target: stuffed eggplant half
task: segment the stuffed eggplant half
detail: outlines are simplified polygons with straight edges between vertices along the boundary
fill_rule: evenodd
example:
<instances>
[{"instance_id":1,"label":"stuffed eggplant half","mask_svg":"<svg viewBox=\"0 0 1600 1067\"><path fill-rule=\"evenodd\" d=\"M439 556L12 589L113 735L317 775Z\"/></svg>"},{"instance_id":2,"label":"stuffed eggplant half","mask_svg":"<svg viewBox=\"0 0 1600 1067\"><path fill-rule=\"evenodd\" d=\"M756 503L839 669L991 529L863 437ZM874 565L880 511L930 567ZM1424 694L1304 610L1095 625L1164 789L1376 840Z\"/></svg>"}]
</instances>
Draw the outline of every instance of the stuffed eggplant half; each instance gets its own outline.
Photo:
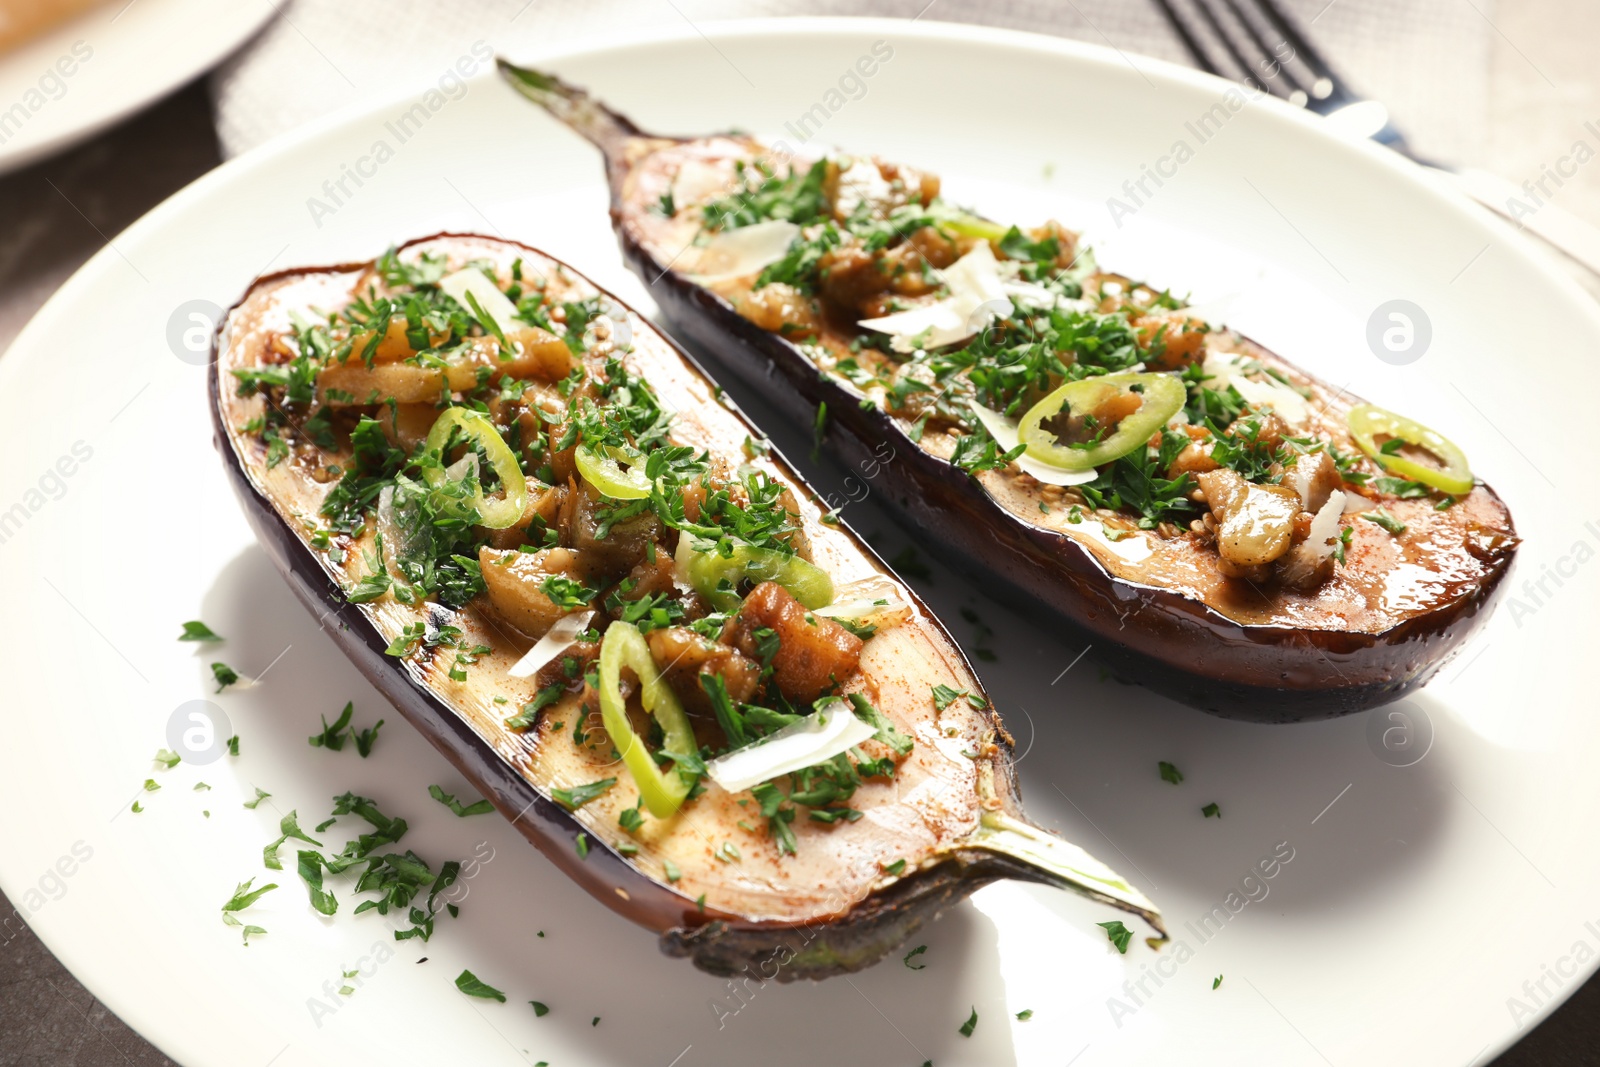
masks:
<instances>
[{"instance_id":1,"label":"stuffed eggplant half","mask_svg":"<svg viewBox=\"0 0 1600 1067\"><path fill-rule=\"evenodd\" d=\"M661 934L663 949L719 974L755 967L764 978L816 978L868 966L942 908L996 877L1055 883L1161 924L1147 898L1085 852L1025 822L1011 769L1011 741L958 649L928 610L842 524L827 524L810 491L683 353L592 283L537 250L478 236L442 236L411 243L371 263L281 272L258 281L220 326L211 380L218 448L258 535L305 604L341 624L324 627L375 685L555 864L615 910Z\"/></svg>"},{"instance_id":2,"label":"stuffed eggplant half","mask_svg":"<svg viewBox=\"0 0 1600 1067\"><path fill-rule=\"evenodd\" d=\"M815 420L834 454L855 467L888 442L901 460L873 467L886 496L957 569L1003 582L1020 601L1053 608L1125 678L1216 714L1284 722L1350 713L1393 700L1426 682L1488 613L1518 542L1508 510L1446 437L1399 414L1348 398L1236 333L1215 327L1174 295L1099 268L1078 235L1052 222L1030 230L995 222L942 201L937 176L870 156L800 156L748 136L656 137L551 76L501 64L508 81L603 149L620 245L675 327L802 420Z\"/></svg>"}]
</instances>

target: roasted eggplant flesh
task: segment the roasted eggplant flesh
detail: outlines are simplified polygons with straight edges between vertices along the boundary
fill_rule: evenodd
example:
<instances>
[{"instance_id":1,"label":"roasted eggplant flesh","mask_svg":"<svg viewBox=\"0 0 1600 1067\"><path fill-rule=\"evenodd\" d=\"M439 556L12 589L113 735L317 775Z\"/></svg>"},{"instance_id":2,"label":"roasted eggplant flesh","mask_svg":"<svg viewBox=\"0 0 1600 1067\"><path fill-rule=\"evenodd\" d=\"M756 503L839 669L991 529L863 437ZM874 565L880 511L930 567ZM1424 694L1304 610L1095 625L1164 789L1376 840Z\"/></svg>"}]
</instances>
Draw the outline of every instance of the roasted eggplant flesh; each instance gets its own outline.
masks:
<instances>
[{"instance_id":1,"label":"roasted eggplant flesh","mask_svg":"<svg viewBox=\"0 0 1600 1067\"><path fill-rule=\"evenodd\" d=\"M1278 720L1351 712L1393 699L1424 682L1482 619L1519 543L1507 508L1445 436L1321 382L1168 293L1100 267L1078 234L1053 221L1028 229L984 218L941 199L939 177L892 161L840 153L807 157L743 134L680 138L650 136L557 78L501 65L510 83L601 146L609 169L613 221L629 263L648 280L673 325L751 379L777 368L791 387L774 397L795 416L823 420L833 447L847 458L886 441L907 459L886 473L890 498L964 571L998 577L1065 615L1128 677L1220 714Z\"/></svg>"},{"instance_id":2,"label":"roasted eggplant flesh","mask_svg":"<svg viewBox=\"0 0 1600 1067\"><path fill-rule=\"evenodd\" d=\"M1159 921L1153 906L1109 869L1023 820L1010 767L1010 740L964 659L941 626L844 526L825 522L813 495L689 359L632 312L561 263L527 247L475 236L442 236L408 244L368 264L288 271L258 281L220 329L212 392L220 446L248 512L294 586L309 601L328 591L346 628L327 628L395 704L545 852L609 906L662 934L664 949L725 973L779 956L783 978L818 977L871 964L939 909L995 877L1032 877Z\"/></svg>"}]
</instances>

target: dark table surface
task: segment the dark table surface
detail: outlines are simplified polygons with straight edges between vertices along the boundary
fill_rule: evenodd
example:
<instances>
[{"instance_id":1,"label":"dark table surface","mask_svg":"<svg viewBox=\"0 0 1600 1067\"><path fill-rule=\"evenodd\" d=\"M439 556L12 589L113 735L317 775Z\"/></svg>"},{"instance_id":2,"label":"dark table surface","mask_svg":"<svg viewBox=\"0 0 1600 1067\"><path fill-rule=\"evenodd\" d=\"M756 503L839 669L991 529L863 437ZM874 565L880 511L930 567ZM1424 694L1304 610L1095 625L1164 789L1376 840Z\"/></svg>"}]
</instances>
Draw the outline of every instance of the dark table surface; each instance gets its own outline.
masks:
<instances>
[{"instance_id":1,"label":"dark table surface","mask_svg":"<svg viewBox=\"0 0 1600 1067\"><path fill-rule=\"evenodd\" d=\"M160 201L221 162L213 126L210 101L203 85L197 84L79 148L0 180L0 349L4 348L51 293L112 237ZM0 1067L159 1067L173 1063L101 1005L26 928L0 942ZM1495 1062L1496 1067L1575 1067L1600 1063L1600 978L1582 987L1551 1017ZM1561 146L1561 105L1495 117L1506 130L1508 156L1537 152L1538 140L1529 141L1531 128L1543 127L1553 144ZM1553 17L1569 5L1592 5L1594 0L1540 0L1529 5ZM1584 95L1565 103L1566 117L1578 124ZM1597 83L1592 56L1582 62L1590 87ZM0 894L0 915L11 916L14 907ZM1600 205L1600 190L1587 193L1587 205ZM1503 169L1505 173L1522 173L1520 162ZM1580 212L1585 189L1574 193ZM1536 174L1537 163L1523 168Z\"/></svg>"}]
</instances>

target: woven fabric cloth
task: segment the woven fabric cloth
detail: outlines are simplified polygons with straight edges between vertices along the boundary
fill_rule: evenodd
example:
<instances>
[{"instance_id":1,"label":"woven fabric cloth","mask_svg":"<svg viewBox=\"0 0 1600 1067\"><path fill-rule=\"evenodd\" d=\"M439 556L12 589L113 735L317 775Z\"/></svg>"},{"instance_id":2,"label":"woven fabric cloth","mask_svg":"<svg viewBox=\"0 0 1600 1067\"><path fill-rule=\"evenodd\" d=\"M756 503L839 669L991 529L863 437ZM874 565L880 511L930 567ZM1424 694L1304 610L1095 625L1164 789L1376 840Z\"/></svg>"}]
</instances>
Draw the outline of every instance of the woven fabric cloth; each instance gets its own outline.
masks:
<instances>
[{"instance_id":1,"label":"woven fabric cloth","mask_svg":"<svg viewBox=\"0 0 1600 1067\"><path fill-rule=\"evenodd\" d=\"M211 83L221 144L230 157L325 113L434 81L476 40L507 52L597 41L619 25L632 34L655 28L671 31L733 17L816 15L888 16L986 24L1071 38L1184 63L1191 61L1152 0L817 0L590 0L580 3L527 0L294 0L280 4L281 14L258 38L214 73ZM1279 0L1319 49L1361 93L1383 100L1417 149L1443 161L1481 161L1488 113L1487 91L1494 11L1491 0ZM1174 0L1205 39L1209 39L1191 0Z\"/></svg>"}]
</instances>

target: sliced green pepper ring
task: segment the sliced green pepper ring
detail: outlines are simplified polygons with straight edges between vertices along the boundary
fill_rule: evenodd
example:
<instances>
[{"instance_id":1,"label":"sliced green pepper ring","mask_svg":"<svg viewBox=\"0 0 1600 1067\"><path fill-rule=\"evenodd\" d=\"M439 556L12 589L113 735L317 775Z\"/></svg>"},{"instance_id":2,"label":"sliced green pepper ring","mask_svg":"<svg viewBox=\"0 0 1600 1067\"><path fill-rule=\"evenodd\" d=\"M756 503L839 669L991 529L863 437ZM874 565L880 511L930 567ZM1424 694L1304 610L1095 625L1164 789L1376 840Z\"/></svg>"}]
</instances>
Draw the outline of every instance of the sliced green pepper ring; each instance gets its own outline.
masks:
<instances>
[{"instance_id":1,"label":"sliced green pepper ring","mask_svg":"<svg viewBox=\"0 0 1600 1067\"><path fill-rule=\"evenodd\" d=\"M452 407L442 413L431 428L425 443L425 449L442 454L457 428L482 450L503 487L503 497L498 499L483 496L481 489L473 505L479 516L479 525L493 529L507 528L515 524L525 512L528 501L527 483L515 455L496 430L486 415L470 408ZM424 474L431 485L444 481L444 472L437 468L426 468Z\"/></svg>"},{"instance_id":2,"label":"sliced green pepper ring","mask_svg":"<svg viewBox=\"0 0 1600 1067\"><path fill-rule=\"evenodd\" d=\"M1009 231L1010 227L978 216L965 213L958 213L951 217L938 219L938 224L945 229L958 235L985 239L997 243L1002 240Z\"/></svg>"},{"instance_id":3,"label":"sliced green pepper ring","mask_svg":"<svg viewBox=\"0 0 1600 1067\"><path fill-rule=\"evenodd\" d=\"M675 813L685 800L691 786L675 767L663 773L630 723L621 689L621 669L626 665L639 679L641 704L651 713L664 732L663 751L690 755L698 752L692 726L686 712L656 667L644 637L634 625L616 620L607 628L601 647L598 672L599 694L603 724L640 793L640 799L655 817L666 818Z\"/></svg>"},{"instance_id":4,"label":"sliced green pepper ring","mask_svg":"<svg viewBox=\"0 0 1600 1067\"><path fill-rule=\"evenodd\" d=\"M813 610L831 605L834 598L833 581L827 572L798 556L739 543L733 543L731 555L724 558L712 543L683 534L679 541L678 560L681 571L690 585L709 600L718 611L731 612L738 609L740 602L736 589L741 581L747 579L754 583L773 581L780 585L805 607Z\"/></svg>"},{"instance_id":5,"label":"sliced green pepper ring","mask_svg":"<svg viewBox=\"0 0 1600 1067\"><path fill-rule=\"evenodd\" d=\"M606 496L617 499L641 499L649 496L652 486L645 470L645 458L643 454L616 446L593 447L587 444L579 444L574 451L575 464L581 476Z\"/></svg>"},{"instance_id":6,"label":"sliced green pepper ring","mask_svg":"<svg viewBox=\"0 0 1600 1067\"><path fill-rule=\"evenodd\" d=\"M1463 495L1472 492L1475 481L1464 452L1447 438L1426 426L1375 405L1361 404L1352 408L1347 416L1347 426L1358 446L1377 463L1392 473L1452 495ZM1400 440L1429 452L1441 462L1439 467L1419 463L1397 454L1386 454L1378 440L1379 436Z\"/></svg>"},{"instance_id":7,"label":"sliced green pepper ring","mask_svg":"<svg viewBox=\"0 0 1600 1067\"><path fill-rule=\"evenodd\" d=\"M1188 393L1182 381L1174 375L1155 373L1122 373L1083 379L1060 386L1023 415L1017 433L1029 456L1065 470L1082 471L1101 466L1144 446L1183 407ZM1135 391L1143 397L1140 408L1119 421L1111 433L1086 448L1061 445L1055 435L1041 424L1063 412L1075 415L1089 414L1116 394Z\"/></svg>"}]
</instances>

